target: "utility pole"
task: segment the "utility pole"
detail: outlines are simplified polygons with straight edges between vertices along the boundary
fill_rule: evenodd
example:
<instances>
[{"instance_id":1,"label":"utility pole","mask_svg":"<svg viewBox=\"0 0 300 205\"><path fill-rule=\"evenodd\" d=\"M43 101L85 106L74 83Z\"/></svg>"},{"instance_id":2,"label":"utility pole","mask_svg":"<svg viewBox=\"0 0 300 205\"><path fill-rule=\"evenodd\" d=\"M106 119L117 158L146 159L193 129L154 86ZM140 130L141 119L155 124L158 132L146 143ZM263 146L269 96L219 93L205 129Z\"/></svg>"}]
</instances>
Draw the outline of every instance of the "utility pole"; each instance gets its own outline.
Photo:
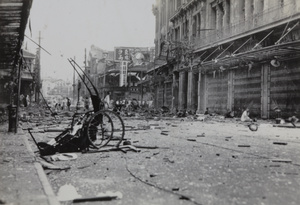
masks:
<instances>
[{"instance_id":1,"label":"utility pole","mask_svg":"<svg viewBox=\"0 0 300 205\"><path fill-rule=\"evenodd\" d=\"M75 86L76 88L75 77L75 69L73 69L73 86L72 84L73 88L73 101L72 99L73 103L74 105L75 103L76 90ZM75 61L75 55L74 57L74 61ZM75 64L73 61L74 67L75 65Z\"/></svg>"},{"instance_id":2,"label":"utility pole","mask_svg":"<svg viewBox=\"0 0 300 205\"><path fill-rule=\"evenodd\" d=\"M85 47L85 51L84 62L84 70L87 76L88 78L89 76L89 72L87 72L87 68L86 59L86 49ZM86 94L86 88L83 89L84 93L84 97ZM85 77L84 80L85 82Z\"/></svg>"},{"instance_id":3,"label":"utility pole","mask_svg":"<svg viewBox=\"0 0 300 205\"><path fill-rule=\"evenodd\" d=\"M35 73L36 71L36 95L35 100L36 98L36 103L39 104L40 100L39 96L40 94L41 80L41 76L40 72L41 68L40 64L41 60L40 62L41 56L41 31L39 31L39 46L37 52L38 58L36 70Z\"/></svg>"}]
</instances>

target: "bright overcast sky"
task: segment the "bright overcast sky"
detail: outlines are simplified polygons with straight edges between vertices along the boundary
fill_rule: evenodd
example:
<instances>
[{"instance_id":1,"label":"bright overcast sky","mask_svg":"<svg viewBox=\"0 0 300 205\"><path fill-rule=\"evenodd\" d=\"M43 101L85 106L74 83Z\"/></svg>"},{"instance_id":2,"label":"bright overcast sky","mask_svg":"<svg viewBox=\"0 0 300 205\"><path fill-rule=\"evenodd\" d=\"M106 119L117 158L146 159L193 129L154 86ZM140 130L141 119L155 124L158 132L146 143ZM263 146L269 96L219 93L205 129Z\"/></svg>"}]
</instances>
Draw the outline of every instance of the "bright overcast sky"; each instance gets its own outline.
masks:
<instances>
[{"instance_id":1,"label":"bright overcast sky","mask_svg":"<svg viewBox=\"0 0 300 205\"><path fill-rule=\"evenodd\" d=\"M86 47L88 53L92 44L105 50L114 50L114 47L122 46L135 47L153 47L155 35L155 18L152 12L152 5L156 0L34 0L30 11L31 31L30 33L28 22L25 34L29 37L38 42L39 31L41 31L41 46L51 53L51 56L41 50L41 69L42 77L50 76L65 79L72 79L73 69L66 59L75 57L79 65L83 65L84 57L84 50ZM30 52L35 53L37 46L25 37L24 42Z\"/></svg>"}]
</instances>

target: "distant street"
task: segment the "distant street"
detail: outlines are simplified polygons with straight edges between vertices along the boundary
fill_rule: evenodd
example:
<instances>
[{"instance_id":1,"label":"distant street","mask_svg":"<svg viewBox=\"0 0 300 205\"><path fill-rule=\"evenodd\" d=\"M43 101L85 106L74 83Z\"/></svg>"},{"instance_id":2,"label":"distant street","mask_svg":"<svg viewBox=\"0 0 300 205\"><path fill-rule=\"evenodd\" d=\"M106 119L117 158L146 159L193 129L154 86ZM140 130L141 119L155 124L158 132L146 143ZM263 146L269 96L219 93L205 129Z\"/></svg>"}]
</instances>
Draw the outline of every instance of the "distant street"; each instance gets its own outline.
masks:
<instances>
[{"instance_id":1,"label":"distant street","mask_svg":"<svg viewBox=\"0 0 300 205\"><path fill-rule=\"evenodd\" d=\"M71 161L54 161L54 165L61 167L71 167L66 170L45 170L55 193L58 194L59 188L67 184L72 185L82 197L94 197L101 193L109 191L123 194L121 199L103 202L100 204L130 204L135 205L162 204L268 204L272 205L293 204L300 204L299 186L300 182L300 137L298 128L278 128L272 126L272 122L266 121L258 122L259 126L256 132L250 131L247 125L233 120L212 117L203 122L189 119L172 118L157 121L151 120L150 121L126 118L126 133L125 138L140 149L139 153L128 149L126 153L119 151L88 153L84 154L78 153L78 159ZM36 139L47 141L58 133L35 133ZM150 129L142 130L142 126L150 126ZM97 202L89 202L81 204L97 204ZM70 204L70 202L64 202L61 204ZM32 149L36 150L34 144Z\"/></svg>"}]
</instances>

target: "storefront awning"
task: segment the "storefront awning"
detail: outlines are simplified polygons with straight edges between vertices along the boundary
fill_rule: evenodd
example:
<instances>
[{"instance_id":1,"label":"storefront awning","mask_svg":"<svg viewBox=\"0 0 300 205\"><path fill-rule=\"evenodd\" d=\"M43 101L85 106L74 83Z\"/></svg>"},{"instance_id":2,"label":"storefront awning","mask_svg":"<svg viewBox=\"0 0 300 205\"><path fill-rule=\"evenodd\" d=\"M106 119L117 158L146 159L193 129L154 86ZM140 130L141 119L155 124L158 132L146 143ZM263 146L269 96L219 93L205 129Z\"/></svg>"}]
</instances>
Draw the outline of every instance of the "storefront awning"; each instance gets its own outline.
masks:
<instances>
[{"instance_id":1,"label":"storefront awning","mask_svg":"<svg viewBox=\"0 0 300 205\"><path fill-rule=\"evenodd\" d=\"M0 59L0 69L14 69L17 63L22 44L24 38L24 34L32 3L32 0L1 0L0 3L0 48L1 46L0 54L1 58Z\"/></svg>"},{"instance_id":2,"label":"storefront awning","mask_svg":"<svg viewBox=\"0 0 300 205\"><path fill-rule=\"evenodd\" d=\"M147 73L150 73L155 70L163 67L167 65L168 64L166 61L165 63L157 65L154 65L156 66L147 71Z\"/></svg>"},{"instance_id":3,"label":"storefront awning","mask_svg":"<svg viewBox=\"0 0 300 205\"><path fill-rule=\"evenodd\" d=\"M238 65L242 62L247 63L253 62L253 63L257 62L261 62L270 60L275 59L279 61L283 61L290 60L298 58L300 58L300 41L292 41L294 42L289 42L276 45L274 45L253 50L248 51L234 55L227 56L217 59L218 60L213 59L209 61L198 64L200 69L205 71L210 70L214 70L222 66L225 68L231 67L231 68Z\"/></svg>"}]
</instances>

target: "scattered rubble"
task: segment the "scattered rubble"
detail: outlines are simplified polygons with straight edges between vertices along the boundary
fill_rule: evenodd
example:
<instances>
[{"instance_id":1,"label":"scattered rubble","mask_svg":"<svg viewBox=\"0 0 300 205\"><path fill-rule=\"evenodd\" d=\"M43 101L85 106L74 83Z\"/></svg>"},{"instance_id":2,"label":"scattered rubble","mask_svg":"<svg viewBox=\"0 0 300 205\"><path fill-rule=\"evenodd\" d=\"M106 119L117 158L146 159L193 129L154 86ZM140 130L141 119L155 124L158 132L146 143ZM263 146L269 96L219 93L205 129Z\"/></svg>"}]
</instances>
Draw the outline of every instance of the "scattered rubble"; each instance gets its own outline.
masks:
<instances>
[{"instance_id":1,"label":"scattered rubble","mask_svg":"<svg viewBox=\"0 0 300 205\"><path fill-rule=\"evenodd\" d=\"M78 193L75 187L69 184L64 184L66 185L61 186L59 189L57 196L59 201L70 201L75 199L82 198L82 196L78 194Z\"/></svg>"},{"instance_id":2,"label":"scattered rubble","mask_svg":"<svg viewBox=\"0 0 300 205\"><path fill-rule=\"evenodd\" d=\"M278 145L287 145L289 143L283 142L273 142L273 144Z\"/></svg>"},{"instance_id":3,"label":"scattered rubble","mask_svg":"<svg viewBox=\"0 0 300 205\"><path fill-rule=\"evenodd\" d=\"M77 159L78 156L74 153L60 153L62 154L57 154L50 156L50 159L53 161L64 161L73 160Z\"/></svg>"},{"instance_id":4,"label":"scattered rubble","mask_svg":"<svg viewBox=\"0 0 300 205\"><path fill-rule=\"evenodd\" d=\"M252 147L249 145L238 145L238 147Z\"/></svg>"},{"instance_id":5,"label":"scattered rubble","mask_svg":"<svg viewBox=\"0 0 300 205\"><path fill-rule=\"evenodd\" d=\"M271 162L277 162L288 163L292 163L292 160L288 159L270 159Z\"/></svg>"}]
</instances>

